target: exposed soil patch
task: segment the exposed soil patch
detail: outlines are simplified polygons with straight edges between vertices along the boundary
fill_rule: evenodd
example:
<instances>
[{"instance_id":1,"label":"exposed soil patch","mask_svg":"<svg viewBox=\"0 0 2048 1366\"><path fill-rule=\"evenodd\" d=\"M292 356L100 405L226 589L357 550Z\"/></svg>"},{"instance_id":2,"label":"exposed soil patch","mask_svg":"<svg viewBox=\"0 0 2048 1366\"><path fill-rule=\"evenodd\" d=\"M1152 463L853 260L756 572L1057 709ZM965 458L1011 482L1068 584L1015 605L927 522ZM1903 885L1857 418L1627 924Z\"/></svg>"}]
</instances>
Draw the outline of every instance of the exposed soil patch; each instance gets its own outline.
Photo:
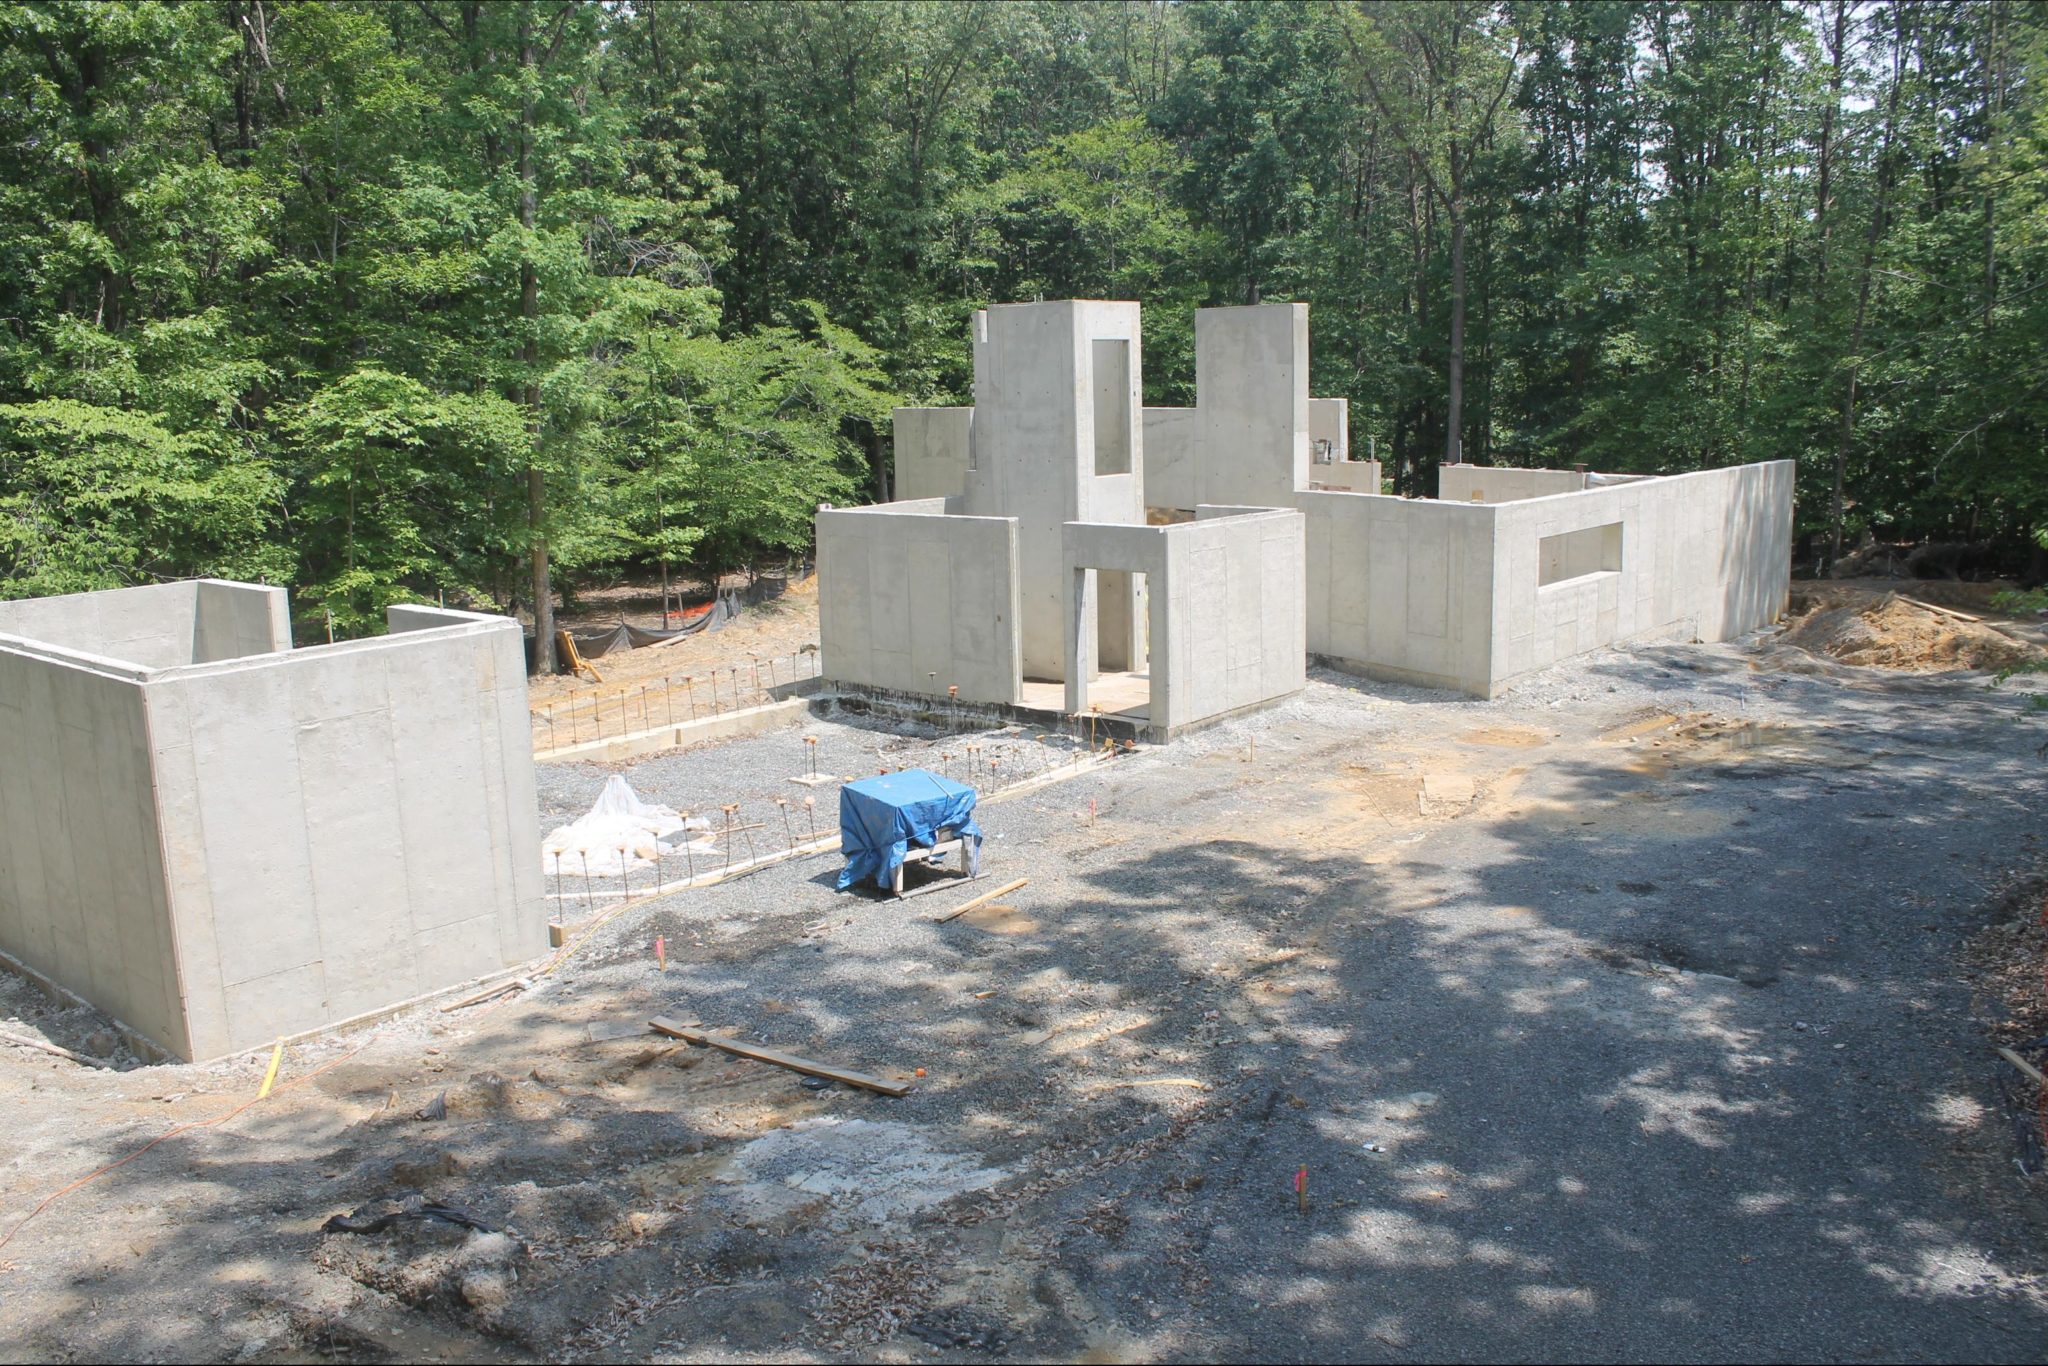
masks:
<instances>
[{"instance_id":1,"label":"exposed soil patch","mask_svg":"<svg viewBox=\"0 0 2048 1366\"><path fill-rule=\"evenodd\" d=\"M1926 595L1847 584L1795 584L1786 630L1779 642L1851 665L1915 672L1955 670L1994 671L2048 658L2048 651L2019 630L2019 620L1991 612L1986 601L1967 610L1924 600Z\"/></svg>"}]
</instances>

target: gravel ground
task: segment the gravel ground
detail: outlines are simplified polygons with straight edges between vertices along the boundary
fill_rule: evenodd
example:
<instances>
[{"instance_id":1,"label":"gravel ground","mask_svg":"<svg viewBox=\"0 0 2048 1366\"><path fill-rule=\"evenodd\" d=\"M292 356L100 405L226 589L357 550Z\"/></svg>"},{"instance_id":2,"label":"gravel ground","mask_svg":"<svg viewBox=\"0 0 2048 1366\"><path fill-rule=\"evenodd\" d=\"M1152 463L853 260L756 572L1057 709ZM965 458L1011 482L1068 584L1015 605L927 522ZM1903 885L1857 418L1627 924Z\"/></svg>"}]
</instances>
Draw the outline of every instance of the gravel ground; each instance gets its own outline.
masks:
<instances>
[{"instance_id":1,"label":"gravel ground","mask_svg":"<svg viewBox=\"0 0 2048 1366\"><path fill-rule=\"evenodd\" d=\"M1318 1360L2041 1360L2048 1337L2041 1179L2022 1177L1961 950L2048 840L2048 772L2021 685L1889 676L1783 656L1763 644L1602 652L1546 672L1491 703L1319 674L1298 701L983 807L991 879L1031 878L1003 907L933 924L964 892L899 902L832 891L837 856L808 857L634 907L600 928L532 993L453 1016L423 1012L294 1054L280 1098L227 1123L181 1135L57 1204L0 1251L0 1356L153 1359ZM184 1120L251 1095L261 1061L100 1074L13 1049L0 1055L0 1096L21 1119L0 1205L0 1236L48 1192ZM800 795L801 731L642 761L625 770L643 797L696 811ZM656 1012L916 1086L896 1100L649 1038ZM816 723L821 768L863 773L961 754L966 741L844 718ZM502 1235L405 1222L378 1236L320 1232L327 1217L412 1188L506 1230ZM585 810L610 770L583 764L542 770L543 829ZM1047 748L1022 733L973 738L1017 753ZM0 1006L43 1024L19 992Z\"/></svg>"}]
</instances>

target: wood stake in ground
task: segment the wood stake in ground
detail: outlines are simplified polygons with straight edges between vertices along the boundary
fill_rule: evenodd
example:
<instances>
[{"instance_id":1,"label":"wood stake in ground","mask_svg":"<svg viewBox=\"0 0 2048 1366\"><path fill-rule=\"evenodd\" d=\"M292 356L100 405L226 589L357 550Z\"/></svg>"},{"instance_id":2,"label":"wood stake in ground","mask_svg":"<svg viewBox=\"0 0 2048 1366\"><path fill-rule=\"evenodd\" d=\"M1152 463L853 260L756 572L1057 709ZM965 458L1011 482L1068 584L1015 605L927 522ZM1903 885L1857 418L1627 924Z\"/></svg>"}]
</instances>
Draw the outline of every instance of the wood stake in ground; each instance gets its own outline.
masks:
<instances>
[{"instance_id":1,"label":"wood stake in ground","mask_svg":"<svg viewBox=\"0 0 2048 1366\"><path fill-rule=\"evenodd\" d=\"M711 1046L740 1057L772 1064L803 1074L840 1082L894 1097L906 1096L913 1088L909 1083L889 1081L866 1074L817 1063L792 1055L716 1035L661 1017L650 1020L650 1028L656 1032L694 1044Z\"/></svg>"},{"instance_id":2,"label":"wood stake in ground","mask_svg":"<svg viewBox=\"0 0 2048 1366\"><path fill-rule=\"evenodd\" d=\"M1029 878L1020 878L1010 883L975 897L940 916L934 918L933 923L946 923L987 902L1021 888L1028 884Z\"/></svg>"}]
</instances>

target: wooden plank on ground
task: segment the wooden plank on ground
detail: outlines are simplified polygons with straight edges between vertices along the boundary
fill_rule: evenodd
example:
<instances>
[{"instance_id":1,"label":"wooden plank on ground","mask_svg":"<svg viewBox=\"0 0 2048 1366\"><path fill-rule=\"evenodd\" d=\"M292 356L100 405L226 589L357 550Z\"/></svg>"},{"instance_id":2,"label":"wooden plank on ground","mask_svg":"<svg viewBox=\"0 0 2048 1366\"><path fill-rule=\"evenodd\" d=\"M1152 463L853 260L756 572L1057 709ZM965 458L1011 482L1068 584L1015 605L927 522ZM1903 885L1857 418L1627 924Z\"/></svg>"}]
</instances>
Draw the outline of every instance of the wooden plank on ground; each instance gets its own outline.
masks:
<instances>
[{"instance_id":1,"label":"wooden plank on ground","mask_svg":"<svg viewBox=\"0 0 2048 1366\"><path fill-rule=\"evenodd\" d=\"M1029 878L1019 878L1009 883L973 898L940 916L934 917L933 923L947 923L980 905L1019 889L1028 884Z\"/></svg>"},{"instance_id":2,"label":"wooden plank on ground","mask_svg":"<svg viewBox=\"0 0 2048 1366\"><path fill-rule=\"evenodd\" d=\"M896 1097L907 1095L913 1088L910 1083L890 1081L862 1073L815 1062L775 1050L759 1047L675 1022L664 1017L657 1017L650 1021L650 1028L656 1032L694 1044L711 1046L734 1055L779 1066L803 1074L822 1078Z\"/></svg>"}]
</instances>

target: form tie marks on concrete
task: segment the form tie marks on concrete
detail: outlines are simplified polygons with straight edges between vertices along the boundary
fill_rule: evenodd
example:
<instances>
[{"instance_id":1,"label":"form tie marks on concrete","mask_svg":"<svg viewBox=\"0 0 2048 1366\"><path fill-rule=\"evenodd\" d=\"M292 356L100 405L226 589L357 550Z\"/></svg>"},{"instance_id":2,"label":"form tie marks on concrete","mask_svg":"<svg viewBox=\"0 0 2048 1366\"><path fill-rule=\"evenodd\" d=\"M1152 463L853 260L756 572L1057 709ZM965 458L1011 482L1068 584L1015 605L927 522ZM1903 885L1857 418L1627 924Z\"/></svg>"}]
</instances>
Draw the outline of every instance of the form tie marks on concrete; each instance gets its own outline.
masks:
<instances>
[{"instance_id":1,"label":"form tie marks on concrete","mask_svg":"<svg viewBox=\"0 0 2048 1366\"><path fill-rule=\"evenodd\" d=\"M177 1057L202 1061L376 1013L529 960L548 946L520 628L511 619L411 605L388 609L388 635L293 650L284 588L199 580L0 604L0 952L113 1015L139 1039Z\"/></svg>"},{"instance_id":2,"label":"form tie marks on concrete","mask_svg":"<svg viewBox=\"0 0 2048 1366\"><path fill-rule=\"evenodd\" d=\"M1301 690L1308 658L1368 676L1492 697L1521 677L1575 654L1634 638L1725 641L1779 620L1788 599L1794 465L1782 460L1667 477L1445 465L1434 500L1383 496L1379 464L1350 458L1347 400L1309 398L1308 306L1283 304L1196 311L1197 406L1142 408L1140 310L1129 302L1067 301L991 307L973 320L974 406L895 410L895 503L817 514L823 673L845 689L929 697L934 713L959 706L1116 718L1155 740L1284 700Z\"/></svg>"}]
</instances>

